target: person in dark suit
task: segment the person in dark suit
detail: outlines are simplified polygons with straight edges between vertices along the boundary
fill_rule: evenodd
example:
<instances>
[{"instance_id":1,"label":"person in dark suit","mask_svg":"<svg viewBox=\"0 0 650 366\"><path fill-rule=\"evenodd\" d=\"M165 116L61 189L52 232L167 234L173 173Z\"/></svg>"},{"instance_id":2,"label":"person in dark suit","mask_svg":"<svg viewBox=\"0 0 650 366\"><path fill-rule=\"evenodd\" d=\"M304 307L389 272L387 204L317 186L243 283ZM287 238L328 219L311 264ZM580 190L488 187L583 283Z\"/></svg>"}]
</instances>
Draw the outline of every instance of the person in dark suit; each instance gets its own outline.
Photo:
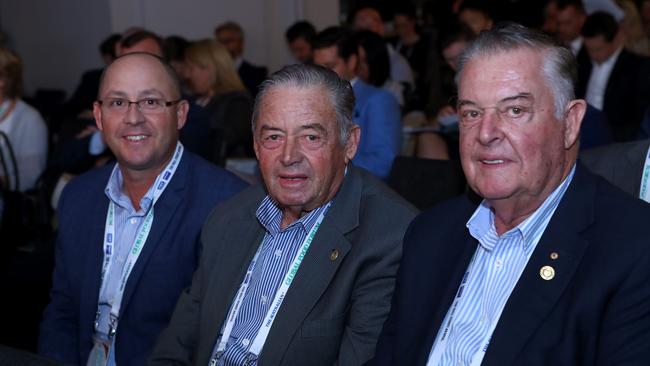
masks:
<instances>
[{"instance_id":1,"label":"person in dark suit","mask_svg":"<svg viewBox=\"0 0 650 366\"><path fill-rule=\"evenodd\" d=\"M582 34L591 62L584 64L579 68L578 83L576 92L578 97L586 99L588 103L601 110L606 114L614 141L630 141L636 138L640 130L640 125L645 111L650 104L650 59L632 53L624 49L624 36L612 15L604 12L595 12L588 17L583 27Z\"/></svg>"},{"instance_id":2,"label":"person in dark suit","mask_svg":"<svg viewBox=\"0 0 650 366\"><path fill-rule=\"evenodd\" d=\"M263 84L256 105L253 122L255 150L264 184L248 189L214 211L207 220L202 235L203 251L200 265L191 286L180 298L169 327L161 334L148 365L188 364L269 365L360 365L373 355L378 334L387 313L401 251L401 239L406 227L415 214L415 209L370 174L350 164L359 143L359 128L352 123L353 95L351 86L324 67L294 64L279 71Z\"/></svg>"},{"instance_id":3,"label":"person in dark suit","mask_svg":"<svg viewBox=\"0 0 650 366\"><path fill-rule=\"evenodd\" d=\"M398 102L389 92L366 83L358 75L359 58L358 51L359 47L358 38L346 30L340 27L329 27L318 34L314 42L314 63L328 68L336 72L340 78L350 81L354 90L355 102L353 120L361 128L361 138L358 150L353 161L356 165L369 171L379 178L386 179L389 173L395 156L400 152L402 139L400 114Z\"/></svg>"},{"instance_id":4,"label":"person in dark suit","mask_svg":"<svg viewBox=\"0 0 650 366\"><path fill-rule=\"evenodd\" d=\"M260 84L266 79L268 71L266 67L256 66L243 59L244 41L244 32L240 25L234 22L227 22L218 26L214 32L216 39L226 47L230 53L237 68L239 75L247 89L254 98L257 95Z\"/></svg>"},{"instance_id":5,"label":"person in dark suit","mask_svg":"<svg viewBox=\"0 0 650 366\"><path fill-rule=\"evenodd\" d=\"M648 177L644 176L644 170L649 152L650 140L642 140L608 145L583 151L580 156L582 163L594 173L603 177L611 183L629 194L647 201L650 199L650 191L647 186L642 193L642 182L648 182Z\"/></svg>"},{"instance_id":6,"label":"person in dark suit","mask_svg":"<svg viewBox=\"0 0 650 366\"><path fill-rule=\"evenodd\" d=\"M39 353L68 364L143 365L159 332L168 322L179 294L190 282L198 261L200 228L211 208L243 188L245 184L233 175L217 168L184 149L178 141L178 131L184 124L188 109L188 102L180 99L180 84L172 68L159 57L146 53L134 53L117 58L106 70L93 111L95 118L107 144L117 159L117 163L93 170L71 181L60 198L58 213L59 224L51 300L45 311L40 332Z\"/></svg>"},{"instance_id":7,"label":"person in dark suit","mask_svg":"<svg viewBox=\"0 0 650 366\"><path fill-rule=\"evenodd\" d=\"M469 185L482 201L465 196L448 201L423 213L412 222L404 238L404 251L390 313L377 345L376 356L368 365L592 365L645 364L650 358L650 251L646 229L650 205L628 196L577 163L579 129L586 106L585 100L574 99L575 59L567 48L559 47L547 36L511 22L481 34L461 57L459 80L460 150L462 165Z\"/></svg>"}]
</instances>

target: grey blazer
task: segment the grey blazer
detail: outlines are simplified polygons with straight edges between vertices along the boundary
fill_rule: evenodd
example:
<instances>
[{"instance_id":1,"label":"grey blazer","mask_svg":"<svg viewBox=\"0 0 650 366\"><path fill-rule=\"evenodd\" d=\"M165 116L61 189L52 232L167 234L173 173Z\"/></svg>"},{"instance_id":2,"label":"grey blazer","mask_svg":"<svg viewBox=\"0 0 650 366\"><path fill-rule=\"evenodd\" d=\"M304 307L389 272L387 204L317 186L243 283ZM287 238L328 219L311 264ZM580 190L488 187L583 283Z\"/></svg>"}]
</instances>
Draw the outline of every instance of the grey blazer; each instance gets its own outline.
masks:
<instances>
[{"instance_id":1,"label":"grey blazer","mask_svg":"<svg viewBox=\"0 0 650 366\"><path fill-rule=\"evenodd\" d=\"M403 234L417 210L367 172L350 166L347 175L292 284L269 334L257 365L360 365L372 357L380 330L388 313L397 270L401 255ZM186 364L207 365L224 320L249 264L264 235L264 230L255 216L255 211L267 193L257 185L248 189L219 207L208 217L202 233L203 253L191 287L181 295L169 326L161 335L148 364L153 365Z\"/></svg>"},{"instance_id":2,"label":"grey blazer","mask_svg":"<svg viewBox=\"0 0 650 366\"><path fill-rule=\"evenodd\" d=\"M603 177L611 183L626 192L638 198L639 196L641 179L644 167L645 160L650 144L650 140L641 140L604 146L584 151L580 156L581 161L594 173Z\"/></svg>"}]
</instances>

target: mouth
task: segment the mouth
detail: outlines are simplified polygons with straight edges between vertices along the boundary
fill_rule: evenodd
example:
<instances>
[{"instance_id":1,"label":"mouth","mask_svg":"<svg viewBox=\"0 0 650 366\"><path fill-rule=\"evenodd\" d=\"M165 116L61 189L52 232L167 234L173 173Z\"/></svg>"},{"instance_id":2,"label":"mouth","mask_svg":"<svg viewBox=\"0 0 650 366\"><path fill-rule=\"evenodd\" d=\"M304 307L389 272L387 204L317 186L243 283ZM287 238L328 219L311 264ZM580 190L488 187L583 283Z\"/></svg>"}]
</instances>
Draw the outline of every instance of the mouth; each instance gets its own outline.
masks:
<instances>
[{"instance_id":1,"label":"mouth","mask_svg":"<svg viewBox=\"0 0 650 366\"><path fill-rule=\"evenodd\" d=\"M130 142L139 142L144 140L148 138L150 136L144 135L128 135L123 137Z\"/></svg>"},{"instance_id":2,"label":"mouth","mask_svg":"<svg viewBox=\"0 0 650 366\"><path fill-rule=\"evenodd\" d=\"M493 159L489 160L485 159L484 160L480 160L481 163L488 165L495 165L502 164L506 161L499 159Z\"/></svg>"},{"instance_id":3,"label":"mouth","mask_svg":"<svg viewBox=\"0 0 650 366\"><path fill-rule=\"evenodd\" d=\"M300 184L307 180L307 176L303 175L280 175L279 178L281 184L284 185L290 186Z\"/></svg>"}]
</instances>

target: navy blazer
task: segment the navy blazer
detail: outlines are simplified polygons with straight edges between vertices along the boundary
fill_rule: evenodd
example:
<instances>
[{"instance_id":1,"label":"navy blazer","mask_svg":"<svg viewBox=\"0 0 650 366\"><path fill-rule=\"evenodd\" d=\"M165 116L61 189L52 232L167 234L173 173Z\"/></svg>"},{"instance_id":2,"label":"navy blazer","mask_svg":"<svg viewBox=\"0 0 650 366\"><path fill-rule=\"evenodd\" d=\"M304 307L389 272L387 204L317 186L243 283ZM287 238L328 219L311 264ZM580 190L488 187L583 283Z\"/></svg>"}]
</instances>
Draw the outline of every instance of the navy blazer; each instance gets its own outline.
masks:
<instances>
[{"instance_id":1,"label":"navy blazer","mask_svg":"<svg viewBox=\"0 0 650 366\"><path fill-rule=\"evenodd\" d=\"M487 366L528 365L647 365L650 357L650 248L647 230L650 206L625 194L579 165L572 181L554 214L506 304L482 363ZM425 365L442 322L454 298L462 278L477 247L477 241L470 236L465 225L477 206L466 197L461 197L442 204L420 215L411 225L405 237L404 249L390 315L383 328L372 365ZM555 276L551 281L540 278L540 268L550 264L555 270ZM557 260L550 257L553 252L558 254Z\"/></svg>"},{"instance_id":2,"label":"navy blazer","mask_svg":"<svg viewBox=\"0 0 650 366\"><path fill-rule=\"evenodd\" d=\"M123 297L118 331L116 337L116 361L118 365L143 365L160 331L167 325L181 290L190 285L193 272L198 264L200 230L205 219L212 208L245 187L245 183L230 173L220 169L193 154L186 149L174 176L154 207L154 222L144 248L130 275ZM88 172L71 181L61 197L58 212L59 224L51 300L45 311L39 338L39 353L67 363L84 365L92 346L93 325L97 309L103 254L103 237L109 201L104 191L114 164Z\"/></svg>"},{"instance_id":3,"label":"navy blazer","mask_svg":"<svg viewBox=\"0 0 650 366\"><path fill-rule=\"evenodd\" d=\"M353 161L356 166L364 168L382 179L387 179L394 159L401 149L402 133L399 105L393 96L388 92L365 83L358 79L355 83L353 89L356 100L353 115L353 120L361 129L361 137L358 149Z\"/></svg>"}]
</instances>

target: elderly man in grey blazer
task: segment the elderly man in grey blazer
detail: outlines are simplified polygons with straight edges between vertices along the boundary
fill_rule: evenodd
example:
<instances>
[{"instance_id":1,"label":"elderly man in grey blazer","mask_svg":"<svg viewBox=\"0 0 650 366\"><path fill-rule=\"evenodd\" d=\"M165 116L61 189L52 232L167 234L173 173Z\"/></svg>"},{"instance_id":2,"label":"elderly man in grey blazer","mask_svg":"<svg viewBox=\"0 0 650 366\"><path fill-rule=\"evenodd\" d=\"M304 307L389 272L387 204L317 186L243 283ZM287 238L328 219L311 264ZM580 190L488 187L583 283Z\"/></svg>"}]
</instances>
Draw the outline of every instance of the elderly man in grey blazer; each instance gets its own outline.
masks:
<instances>
[{"instance_id":1,"label":"elderly man in grey blazer","mask_svg":"<svg viewBox=\"0 0 650 366\"><path fill-rule=\"evenodd\" d=\"M206 222L202 233L203 255L191 287L182 294L168 328L160 337L149 364L242 365L360 365L374 355L377 338L388 312L401 252L401 241L406 228L417 210L368 173L350 163L356 152L361 131L352 121L354 97L350 83L340 80L334 72L318 66L293 65L279 71L263 84L257 98L253 118L254 146L264 183L243 192L215 210Z\"/></svg>"}]
</instances>

